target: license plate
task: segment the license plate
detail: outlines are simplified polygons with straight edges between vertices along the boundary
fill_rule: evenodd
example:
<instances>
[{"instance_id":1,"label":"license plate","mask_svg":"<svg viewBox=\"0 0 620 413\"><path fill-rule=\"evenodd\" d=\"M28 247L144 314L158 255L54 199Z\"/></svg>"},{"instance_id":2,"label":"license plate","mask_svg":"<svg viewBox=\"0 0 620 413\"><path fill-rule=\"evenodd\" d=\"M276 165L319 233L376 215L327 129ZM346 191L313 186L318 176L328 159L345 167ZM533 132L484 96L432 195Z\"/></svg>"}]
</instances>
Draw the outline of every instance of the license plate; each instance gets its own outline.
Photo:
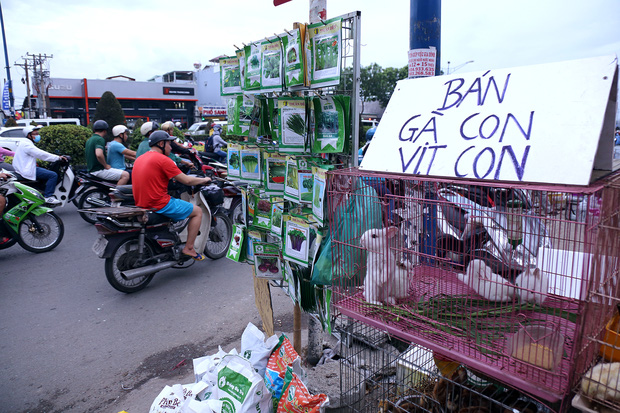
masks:
<instances>
[{"instance_id":1,"label":"license plate","mask_svg":"<svg viewBox=\"0 0 620 413\"><path fill-rule=\"evenodd\" d=\"M101 236L95 241L95 242L92 247L92 251L100 258L102 257L108 243L108 241L105 237Z\"/></svg>"},{"instance_id":2,"label":"license plate","mask_svg":"<svg viewBox=\"0 0 620 413\"><path fill-rule=\"evenodd\" d=\"M223 208L225 209L229 209L232 203L233 198L225 197L223 203Z\"/></svg>"}]
</instances>

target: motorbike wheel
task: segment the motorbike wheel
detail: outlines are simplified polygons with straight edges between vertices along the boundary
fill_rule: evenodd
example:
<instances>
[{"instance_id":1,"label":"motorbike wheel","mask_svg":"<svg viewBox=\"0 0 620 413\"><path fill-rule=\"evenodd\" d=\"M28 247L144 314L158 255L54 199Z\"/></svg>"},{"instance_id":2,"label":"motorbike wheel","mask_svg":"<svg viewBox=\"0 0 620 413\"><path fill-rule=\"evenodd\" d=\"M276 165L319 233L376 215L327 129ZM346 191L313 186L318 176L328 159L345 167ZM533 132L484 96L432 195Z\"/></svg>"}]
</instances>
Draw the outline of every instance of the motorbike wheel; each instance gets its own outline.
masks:
<instances>
[{"instance_id":1,"label":"motorbike wheel","mask_svg":"<svg viewBox=\"0 0 620 413\"><path fill-rule=\"evenodd\" d=\"M144 289L151 281L155 273L133 279L127 279L121 273L122 271L137 268L136 264L138 257L138 238L131 238L120 243L114 250L111 257L105 259L105 271L106 277L111 286L117 290L124 293L132 293ZM154 254L152 248L145 242L144 251L144 258L151 258Z\"/></svg>"},{"instance_id":2,"label":"motorbike wheel","mask_svg":"<svg viewBox=\"0 0 620 413\"><path fill-rule=\"evenodd\" d=\"M233 201L229 210L229 216L233 224L241 224L245 225L245 220L243 214L242 199L238 199Z\"/></svg>"},{"instance_id":3,"label":"motorbike wheel","mask_svg":"<svg viewBox=\"0 0 620 413\"><path fill-rule=\"evenodd\" d=\"M78 209L97 208L102 206L94 201L97 201L105 202L108 206L110 203L110 198L107 192L98 188L94 188L87 191L79 197ZM93 224L97 222L96 215L95 213L79 212L80 216L88 223Z\"/></svg>"},{"instance_id":4,"label":"motorbike wheel","mask_svg":"<svg viewBox=\"0 0 620 413\"><path fill-rule=\"evenodd\" d=\"M36 253L40 253L49 251L55 248L62 241L64 234L64 225L61 219L55 213L51 211L39 216L29 215L21 222L18 228L18 244L28 251Z\"/></svg>"},{"instance_id":5,"label":"motorbike wheel","mask_svg":"<svg viewBox=\"0 0 620 413\"><path fill-rule=\"evenodd\" d=\"M227 253L232 235L232 223L229 217L222 213L216 213L213 220L209 234L209 237L205 245L204 254L208 257L214 260L224 257Z\"/></svg>"}]
</instances>

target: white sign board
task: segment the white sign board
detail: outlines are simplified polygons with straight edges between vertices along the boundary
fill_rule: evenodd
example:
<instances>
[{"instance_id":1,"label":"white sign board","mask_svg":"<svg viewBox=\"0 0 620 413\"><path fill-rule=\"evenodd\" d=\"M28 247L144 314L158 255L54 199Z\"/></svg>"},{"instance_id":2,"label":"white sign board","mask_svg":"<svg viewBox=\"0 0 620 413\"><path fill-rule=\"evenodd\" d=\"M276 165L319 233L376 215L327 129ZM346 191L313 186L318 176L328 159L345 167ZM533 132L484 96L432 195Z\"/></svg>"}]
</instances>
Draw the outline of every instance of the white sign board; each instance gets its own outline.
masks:
<instances>
[{"instance_id":1,"label":"white sign board","mask_svg":"<svg viewBox=\"0 0 620 413\"><path fill-rule=\"evenodd\" d=\"M429 47L431 48L413 49L408 51L408 78L434 76L436 63L437 51L435 47Z\"/></svg>"},{"instance_id":2,"label":"white sign board","mask_svg":"<svg viewBox=\"0 0 620 413\"><path fill-rule=\"evenodd\" d=\"M613 127L616 109L618 62L614 55L595 58L550 64L399 81L361 164L360 169L412 174L478 179L586 185L590 183L593 169L611 170L613 162Z\"/></svg>"}]
</instances>

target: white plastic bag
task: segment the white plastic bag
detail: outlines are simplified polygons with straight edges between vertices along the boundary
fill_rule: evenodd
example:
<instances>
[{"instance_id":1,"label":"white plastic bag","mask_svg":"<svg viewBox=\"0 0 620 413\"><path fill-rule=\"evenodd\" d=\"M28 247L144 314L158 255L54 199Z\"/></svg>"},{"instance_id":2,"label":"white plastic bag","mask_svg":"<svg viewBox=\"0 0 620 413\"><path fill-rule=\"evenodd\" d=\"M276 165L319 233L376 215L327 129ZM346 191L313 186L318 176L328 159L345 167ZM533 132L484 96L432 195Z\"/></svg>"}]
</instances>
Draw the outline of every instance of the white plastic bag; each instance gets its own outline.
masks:
<instances>
[{"instance_id":1,"label":"white plastic bag","mask_svg":"<svg viewBox=\"0 0 620 413\"><path fill-rule=\"evenodd\" d=\"M240 356L230 355L226 355L222 360L218 366L217 399L223 402L222 410L226 412L246 413L261 413L272 411L271 396L267 389L262 377L258 375L249 361Z\"/></svg>"},{"instance_id":2,"label":"white plastic bag","mask_svg":"<svg viewBox=\"0 0 620 413\"><path fill-rule=\"evenodd\" d=\"M222 407L223 403L218 400L204 400L206 401L191 400L186 407L183 413L222 413Z\"/></svg>"},{"instance_id":3,"label":"white plastic bag","mask_svg":"<svg viewBox=\"0 0 620 413\"><path fill-rule=\"evenodd\" d=\"M261 377L264 377L267 364L270 354L278 343L278 338L275 334L265 341L265 336L263 332L258 329L255 325L249 322L241 337L241 354L245 359L249 360L252 365Z\"/></svg>"},{"instance_id":4,"label":"white plastic bag","mask_svg":"<svg viewBox=\"0 0 620 413\"><path fill-rule=\"evenodd\" d=\"M186 402L182 385L177 384L173 386L166 386L155 399L150 408L149 413L160 413L183 412Z\"/></svg>"}]
</instances>

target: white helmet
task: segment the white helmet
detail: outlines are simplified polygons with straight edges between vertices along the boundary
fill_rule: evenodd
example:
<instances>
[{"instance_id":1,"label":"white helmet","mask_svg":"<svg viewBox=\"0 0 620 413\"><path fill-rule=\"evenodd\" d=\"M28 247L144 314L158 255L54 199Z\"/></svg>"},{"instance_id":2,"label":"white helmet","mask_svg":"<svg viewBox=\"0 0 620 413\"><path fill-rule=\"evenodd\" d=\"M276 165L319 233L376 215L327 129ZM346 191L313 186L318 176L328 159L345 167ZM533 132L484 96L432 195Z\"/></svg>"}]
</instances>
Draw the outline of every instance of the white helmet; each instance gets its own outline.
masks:
<instances>
[{"instance_id":1,"label":"white helmet","mask_svg":"<svg viewBox=\"0 0 620 413\"><path fill-rule=\"evenodd\" d=\"M119 136L123 133L124 133L129 130L128 129L125 125L117 125L112 129L112 133L114 137L118 137Z\"/></svg>"},{"instance_id":2,"label":"white helmet","mask_svg":"<svg viewBox=\"0 0 620 413\"><path fill-rule=\"evenodd\" d=\"M181 127L181 122L177 121L175 124L176 127L179 128Z\"/></svg>"},{"instance_id":3,"label":"white helmet","mask_svg":"<svg viewBox=\"0 0 620 413\"><path fill-rule=\"evenodd\" d=\"M161 125L161 130L166 131L172 130L174 129L174 125L173 122L169 121L165 122Z\"/></svg>"},{"instance_id":4,"label":"white helmet","mask_svg":"<svg viewBox=\"0 0 620 413\"><path fill-rule=\"evenodd\" d=\"M22 131L24 136L24 137L28 137L29 134L36 130L38 130L42 128L42 126L38 125L34 125L33 127L32 125L30 126L24 127Z\"/></svg>"},{"instance_id":5,"label":"white helmet","mask_svg":"<svg viewBox=\"0 0 620 413\"><path fill-rule=\"evenodd\" d=\"M140 129L140 133L145 137L148 133L156 130L160 128L158 123L154 121L150 121L143 124Z\"/></svg>"}]
</instances>

